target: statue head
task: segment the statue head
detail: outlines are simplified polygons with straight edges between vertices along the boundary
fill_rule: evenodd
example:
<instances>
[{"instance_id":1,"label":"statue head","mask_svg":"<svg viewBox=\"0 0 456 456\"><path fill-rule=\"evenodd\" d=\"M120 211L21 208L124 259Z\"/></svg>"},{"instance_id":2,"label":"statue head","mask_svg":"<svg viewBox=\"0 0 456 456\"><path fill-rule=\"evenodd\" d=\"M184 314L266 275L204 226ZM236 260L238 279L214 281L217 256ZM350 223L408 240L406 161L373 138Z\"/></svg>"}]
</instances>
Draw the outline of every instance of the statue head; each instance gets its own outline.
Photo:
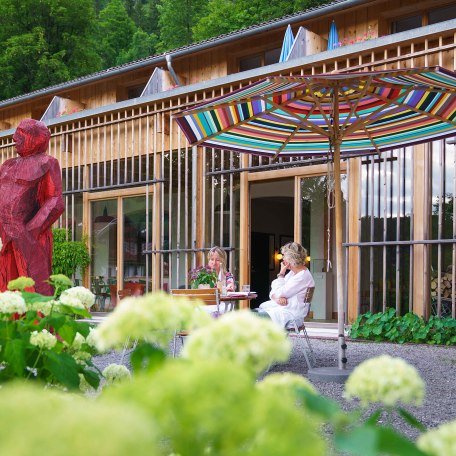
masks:
<instances>
[{"instance_id":1,"label":"statue head","mask_svg":"<svg viewBox=\"0 0 456 456\"><path fill-rule=\"evenodd\" d=\"M24 119L19 124L13 136L17 153L22 157L44 153L48 148L50 137L50 132L43 122L32 119Z\"/></svg>"}]
</instances>

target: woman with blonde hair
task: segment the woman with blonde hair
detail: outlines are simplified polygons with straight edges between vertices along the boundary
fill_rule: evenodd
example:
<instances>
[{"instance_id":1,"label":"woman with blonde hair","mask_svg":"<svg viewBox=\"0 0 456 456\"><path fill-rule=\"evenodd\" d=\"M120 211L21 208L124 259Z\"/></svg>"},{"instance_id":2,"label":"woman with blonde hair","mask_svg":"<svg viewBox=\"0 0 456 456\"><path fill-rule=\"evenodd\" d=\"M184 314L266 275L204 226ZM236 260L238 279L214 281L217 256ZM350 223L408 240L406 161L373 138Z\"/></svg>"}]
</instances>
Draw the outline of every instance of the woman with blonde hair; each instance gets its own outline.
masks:
<instances>
[{"instance_id":1,"label":"woman with blonde hair","mask_svg":"<svg viewBox=\"0 0 456 456\"><path fill-rule=\"evenodd\" d=\"M219 282L225 282L227 291L235 291L235 283L233 274L227 270L227 256L225 251L221 248L217 246L213 246L208 253L208 266L212 269L217 273L217 277Z\"/></svg>"},{"instance_id":2,"label":"woman with blonde hair","mask_svg":"<svg viewBox=\"0 0 456 456\"><path fill-rule=\"evenodd\" d=\"M304 301L309 287L314 287L315 283L311 274L306 265L307 251L303 246L295 242L289 242L280 249L283 257L279 273L271 285L270 300L261 304L258 311L260 315L268 316L285 329L291 320L291 315L300 326L309 312L309 304Z\"/></svg>"}]
</instances>

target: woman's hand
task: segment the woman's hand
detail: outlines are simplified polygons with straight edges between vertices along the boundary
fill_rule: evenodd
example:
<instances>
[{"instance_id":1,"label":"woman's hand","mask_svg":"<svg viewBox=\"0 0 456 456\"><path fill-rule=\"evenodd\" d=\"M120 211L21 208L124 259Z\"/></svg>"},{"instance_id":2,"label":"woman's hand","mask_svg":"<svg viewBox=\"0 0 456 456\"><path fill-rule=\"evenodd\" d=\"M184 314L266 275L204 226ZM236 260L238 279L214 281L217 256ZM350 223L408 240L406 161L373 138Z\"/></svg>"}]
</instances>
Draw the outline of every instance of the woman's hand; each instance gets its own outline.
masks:
<instances>
[{"instance_id":1,"label":"woman's hand","mask_svg":"<svg viewBox=\"0 0 456 456\"><path fill-rule=\"evenodd\" d=\"M277 303L282 306L286 306L288 302L286 298L282 297L281 297L277 299Z\"/></svg>"},{"instance_id":2,"label":"woman's hand","mask_svg":"<svg viewBox=\"0 0 456 456\"><path fill-rule=\"evenodd\" d=\"M284 275L289 267L289 265L286 261L282 261L280 265L280 273L278 274Z\"/></svg>"},{"instance_id":3,"label":"woman's hand","mask_svg":"<svg viewBox=\"0 0 456 456\"><path fill-rule=\"evenodd\" d=\"M235 291L235 287L234 283L230 282L231 283L227 283L226 288L227 292L231 292Z\"/></svg>"}]
</instances>

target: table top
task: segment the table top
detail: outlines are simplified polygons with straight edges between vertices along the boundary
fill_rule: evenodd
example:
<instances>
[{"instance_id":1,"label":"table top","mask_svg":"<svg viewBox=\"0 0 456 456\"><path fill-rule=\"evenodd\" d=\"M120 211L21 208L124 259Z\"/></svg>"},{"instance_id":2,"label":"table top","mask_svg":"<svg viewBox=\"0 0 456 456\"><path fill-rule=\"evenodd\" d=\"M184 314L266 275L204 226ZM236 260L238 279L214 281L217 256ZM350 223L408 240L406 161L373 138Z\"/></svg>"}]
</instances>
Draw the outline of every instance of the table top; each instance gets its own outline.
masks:
<instances>
[{"instance_id":1,"label":"table top","mask_svg":"<svg viewBox=\"0 0 456 456\"><path fill-rule=\"evenodd\" d=\"M245 293L247 292L228 292L228 294L226 295L220 295L220 301L225 301L244 300L252 300L258 297L257 293L253 292Z\"/></svg>"}]
</instances>

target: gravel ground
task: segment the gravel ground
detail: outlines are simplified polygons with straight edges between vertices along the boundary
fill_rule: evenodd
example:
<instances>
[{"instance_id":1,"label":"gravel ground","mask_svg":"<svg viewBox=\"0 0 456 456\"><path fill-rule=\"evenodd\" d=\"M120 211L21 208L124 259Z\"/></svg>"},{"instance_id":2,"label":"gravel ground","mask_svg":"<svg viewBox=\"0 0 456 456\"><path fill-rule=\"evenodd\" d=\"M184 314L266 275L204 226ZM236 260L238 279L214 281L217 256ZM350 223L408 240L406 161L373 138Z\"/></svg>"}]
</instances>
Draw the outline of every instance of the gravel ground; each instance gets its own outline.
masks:
<instances>
[{"instance_id":1,"label":"gravel ground","mask_svg":"<svg viewBox=\"0 0 456 456\"><path fill-rule=\"evenodd\" d=\"M364 360L383 354L387 354L404 359L416 368L426 383L426 397L422 407L406 407L427 427L434 427L444 422L456 419L456 349L452 347L446 347L423 345L402 345L386 343L378 343L356 342L348 342L347 358L349 362L347 367L354 367ZM316 367L325 366L337 366L337 341L331 340L312 339L312 345L316 355L317 363ZM307 368L300 346L293 337L293 350L288 362L272 366L269 372L292 372L306 376ZM315 387L324 395L338 401L346 411L354 405L345 401L342 396L343 385L333 383L315 382ZM95 364L101 369L112 363L120 363L121 353L112 352L94 359ZM393 426L413 440L417 437L418 431L408 425L399 417L393 417ZM128 366L128 353L122 362Z\"/></svg>"}]
</instances>

